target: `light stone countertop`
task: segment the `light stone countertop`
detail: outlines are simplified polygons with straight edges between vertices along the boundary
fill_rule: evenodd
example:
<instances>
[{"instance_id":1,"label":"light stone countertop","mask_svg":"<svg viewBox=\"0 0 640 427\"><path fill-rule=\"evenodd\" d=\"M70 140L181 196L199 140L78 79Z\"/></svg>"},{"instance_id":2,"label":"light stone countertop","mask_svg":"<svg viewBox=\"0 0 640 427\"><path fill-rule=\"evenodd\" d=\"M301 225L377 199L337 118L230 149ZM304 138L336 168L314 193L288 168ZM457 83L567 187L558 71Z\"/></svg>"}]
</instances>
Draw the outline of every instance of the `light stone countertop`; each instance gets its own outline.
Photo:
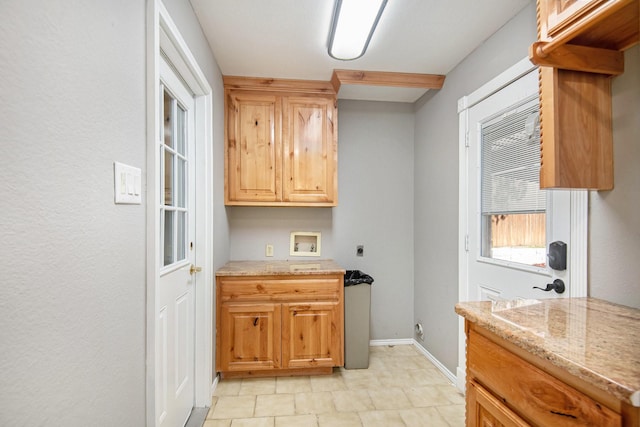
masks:
<instances>
[{"instance_id":1,"label":"light stone countertop","mask_svg":"<svg viewBox=\"0 0 640 427\"><path fill-rule=\"evenodd\" d=\"M552 299L486 302L461 302L455 305L456 313L510 342L595 386L636 407L640 407L640 310L592 298L562 298Z\"/></svg>"},{"instance_id":2,"label":"light stone countertop","mask_svg":"<svg viewBox=\"0 0 640 427\"><path fill-rule=\"evenodd\" d=\"M231 261L216 271L216 276L254 276L277 275L339 274L345 274L345 269L340 266L332 260L323 259L311 261L307 260L267 261Z\"/></svg>"}]
</instances>

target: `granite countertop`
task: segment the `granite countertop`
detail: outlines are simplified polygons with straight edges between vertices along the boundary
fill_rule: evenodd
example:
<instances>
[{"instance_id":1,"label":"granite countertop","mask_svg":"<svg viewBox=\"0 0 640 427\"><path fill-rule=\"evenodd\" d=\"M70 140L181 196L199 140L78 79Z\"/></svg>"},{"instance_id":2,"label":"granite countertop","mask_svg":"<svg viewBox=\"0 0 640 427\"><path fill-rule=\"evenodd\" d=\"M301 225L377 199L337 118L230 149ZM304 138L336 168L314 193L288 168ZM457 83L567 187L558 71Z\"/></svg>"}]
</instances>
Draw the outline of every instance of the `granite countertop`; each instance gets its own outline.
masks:
<instances>
[{"instance_id":1,"label":"granite countertop","mask_svg":"<svg viewBox=\"0 0 640 427\"><path fill-rule=\"evenodd\" d=\"M320 274L345 274L345 270L332 260L318 260L314 261L302 260L297 260L275 261L231 261L216 271L216 276L254 276L277 275L297 275Z\"/></svg>"},{"instance_id":2,"label":"granite countertop","mask_svg":"<svg viewBox=\"0 0 640 427\"><path fill-rule=\"evenodd\" d=\"M462 302L455 305L456 313L531 353L542 358L597 387L636 407L640 407L640 310L627 307L592 298L563 298L554 299L484 302Z\"/></svg>"}]
</instances>

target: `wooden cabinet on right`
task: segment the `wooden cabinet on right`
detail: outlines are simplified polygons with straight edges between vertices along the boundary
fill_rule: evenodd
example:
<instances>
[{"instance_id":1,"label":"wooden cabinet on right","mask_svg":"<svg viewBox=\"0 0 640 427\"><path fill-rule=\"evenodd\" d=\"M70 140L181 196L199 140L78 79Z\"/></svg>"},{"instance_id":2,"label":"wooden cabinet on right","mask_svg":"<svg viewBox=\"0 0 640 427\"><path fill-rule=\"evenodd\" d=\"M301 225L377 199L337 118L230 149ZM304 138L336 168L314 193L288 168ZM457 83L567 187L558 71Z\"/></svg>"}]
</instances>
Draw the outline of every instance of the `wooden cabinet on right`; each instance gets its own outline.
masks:
<instances>
[{"instance_id":1,"label":"wooden cabinet on right","mask_svg":"<svg viewBox=\"0 0 640 427\"><path fill-rule=\"evenodd\" d=\"M540 184L542 188L578 188L602 190L613 189L613 153L611 87L611 78L624 72L624 57L622 51L638 43L640 35L640 0L538 0L538 41L531 46L529 54L531 61L540 67L539 79L541 122L541 163Z\"/></svg>"},{"instance_id":2,"label":"wooden cabinet on right","mask_svg":"<svg viewBox=\"0 0 640 427\"><path fill-rule=\"evenodd\" d=\"M467 412L466 427L492 427L559 426L638 427L640 423L640 410L617 400L566 372L556 369L546 361L522 350L486 329L466 320L467 340Z\"/></svg>"},{"instance_id":3,"label":"wooden cabinet on right","mask_svg":"<svg viewBox=\"0 0 640 427\"><path fill-rule=\"evenodd\" d=\"M540 41L551 41L559 37L567 38L568 44L616 50L623 50L637 42L638 32L638 0L539 0L538 5L540 32Z\"/></svg>"}]
</instances>

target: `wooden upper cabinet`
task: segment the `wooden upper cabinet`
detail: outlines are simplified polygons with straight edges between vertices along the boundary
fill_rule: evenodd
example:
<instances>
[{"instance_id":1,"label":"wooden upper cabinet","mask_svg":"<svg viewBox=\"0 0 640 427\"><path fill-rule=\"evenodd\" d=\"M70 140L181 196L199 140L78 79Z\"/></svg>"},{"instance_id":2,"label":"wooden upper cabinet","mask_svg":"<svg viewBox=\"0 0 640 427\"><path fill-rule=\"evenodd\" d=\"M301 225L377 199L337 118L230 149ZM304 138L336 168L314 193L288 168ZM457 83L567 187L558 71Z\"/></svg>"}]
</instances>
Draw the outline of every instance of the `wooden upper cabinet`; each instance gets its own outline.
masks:
<instances>
[{"instance_id":1,"label":"wooden upper cabinet","mask_svg":"<svg viewBox=\"0 0 640 427\"><path fill-rule=\"evenodd\" d=\"M225 129L226 148L225 167L225 205L264 206L337 206L337 110L336 97L329 82L312 82L230 77L225 77L226 124Z\"/></svg>"},{"instance_id":2,"label":"wooden upper cabinet","mask_svg":"<svg viewBox=\"0 0 640 427\"><path fill-rule=\"evenodd\" d=\"M539 82L541 125L541 163L540 188L575 188L601 190L613 189L613 147L611 77L624 73L624 59L623 50L637 43L640 36L640 0L538 0L538 41L531 46L529 56L533 63L540 66Z\"/></svg>"},{"instance_id":3,"label":"wooden upper cabinet","mask_svg":"<svg viewBox=\"0 0 640 427\"><path fill-rule=\"evenodd\" d=\"M612 124L611 79L602 75L540 66L539 76L540 92L541 158L540 181L540 188L572 188L602 190L609 190L613 188L613 145Z\"/></svg>"},{"instance_id":4,"label":"wooden upper cabinet","mask_svg":"<svg viewBox=\"0 0 640 427\"><path fill-rule=\"evenodd\" d=\"M539 0L538 5L540 32L540 41L551 41L558 38L564 38L567 44L617 50L623 50L638 42L638 0Z\"/></svg>"}]
</instances>

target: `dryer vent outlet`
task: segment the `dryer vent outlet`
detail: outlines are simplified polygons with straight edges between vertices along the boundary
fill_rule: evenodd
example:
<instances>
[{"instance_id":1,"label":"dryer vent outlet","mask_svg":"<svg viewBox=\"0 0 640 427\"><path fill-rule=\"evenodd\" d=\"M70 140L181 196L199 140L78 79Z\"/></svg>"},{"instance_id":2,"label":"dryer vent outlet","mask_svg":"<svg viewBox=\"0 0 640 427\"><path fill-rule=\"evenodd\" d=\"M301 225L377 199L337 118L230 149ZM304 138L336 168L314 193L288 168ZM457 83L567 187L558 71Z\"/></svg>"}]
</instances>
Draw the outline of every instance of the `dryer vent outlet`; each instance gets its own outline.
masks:
<instances>
[{"instance_id":1,"label":"dryer vent outlet","mask_svg":"<svg viewBox=\"0 0 640 427\"><path fill-rule=\"evenodd\" d=\"M419 321L415 326L415 333L423 342L424 340L424 332L422 324Z\"/></svg>"}]
</instances>

